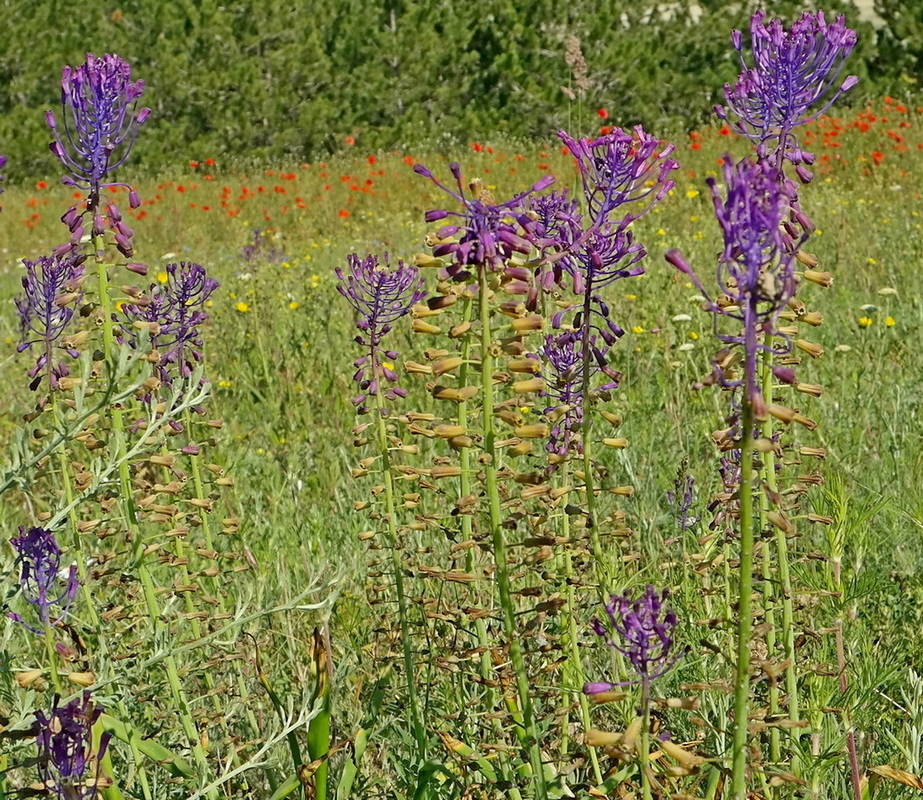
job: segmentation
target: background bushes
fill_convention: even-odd
[[[643,122],[658,131],[673,132],[707,120],[725,82],[733,79],[739,68],[728,43],[728,29],[745,26],[753,3],[699,0],[691,12],[686,1],[659,4],[656,14],[636,0],[578,0],[568,4],[547,0],[248,0],[43,0],[2,0],[6,23],[0,30],[0,151],[10,155],[10,179],[56,173],[41,112],[57,103],[61,65],[81,63],[86,51],[120,53],[148,85],[145,101],[154,111],[133,161],[151,168],[197,158],[288,162],[311,159],[342,147],[348,135],[368,149],[472,139],[497,133],[534,139],[565,125],[589,131],[599,121],[594,111],[604,107],[620,125]],[[832,12],[843,11],[860,31],[860,46],[849,67],[863,78],[863,93],[906,92],[915,88],[923,50],[923,18],[915,0],[875,0],[887,24],[876,32],[846,0],[830,0],[823,5]],[[586,90],[578,91],[564,57],[567,37],[576,36],[588,66]],[[785,1],[769,3],[770,13],[792,19],[803,4]]]

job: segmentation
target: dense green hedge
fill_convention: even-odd
[[[299,161],[340,147],[349,135],[366,149],[504,134],[527,137],[544,136],[563,124],[587,132],[596,123],[595,110],[603,106],[620,125],[643,121],[657,131],[698,124],[720,98],[720,87],[738,71],[727,32],[746,25],[749,12],[725,0],[697,0],[701,15],[694,21],[686,11],[652,25],[635,0],[301,0],[3,0],[6,23],[0,30],[0,151],[10,155],[10,178],[58,172],[48,152],[42,112],[56,103],[61,65],[81,63],[86,51],[120,53],[148,85],[145,101],[154,111],[137,149],[138,160],[151,168],[197,158]],[[849,68],[877,86],[900,84],[900,73],[917,67],[903,29],[921,39],[919,11],[916,24],[883,31],[889,58],[879,58],[878,37],[869,24],[860,25],[861,45]],[[568,35],[577,37],[588,65],[588,86],[581,98],[564,57]],[[771,13],[792,18],[801,4],[787,1],[768,3]],[[824,7],[858,17],[846,0],[829,0]],[[920,0],[877,0],[886,6],[912,6]],[[562,86],[577,92],[577,100],[569,100]]]

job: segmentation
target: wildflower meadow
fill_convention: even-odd
[[[61,100],[44,114],[48,172],[12,182],[2,195],[0,513],[3,616],[0,628],[0,799],[513,800],[604,798],[655,800],[897,800],[923,792],[923,525],[921,424],[923,301],[916,269],[923,254],[923,97],[912,91],[855,103],[862,82],[851,66],[861,39],[845,15],[810,10],[784,20],[763,11],[728,21],[726,48],[739,73],[704,126],[665,130],[620,122],[618,97],[595,109],[577,100],[586,67],[578,40],[568,41],[567,127],[530,140],[499,134],[471,142],[371,150],[350,134],[326,158],[255,165],[192,151],[184,163],[135,169],[133,158],[162,105],[125,57],[99,51],[49,77]]]

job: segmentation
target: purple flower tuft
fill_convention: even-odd
[[[454,217],[456,223],[442,228],[440,239],[452,238],[433,247],[433,256],[446,257],[453,262],[441,277],[463,279],[466,275],[465,267],[483,265],[495,272],[502,271],[510,258],[516,253],[523,255],[532,251],[533,222],[525,213],[528,196],[543,191],[554,179],[547,175],[528,190],[502,203],[497,203],[479,181],[473,181],[469,187],[473,196],[467,196],[462,185],[460,165],[452,162],[450,169],[458,187],[456,191],[439,182],[430,171],[418,165],[413,169],[462,204],[464,210],[460,212],[437,209],[427,213],[426,220],[430,222]]]
[[[757,408],[760,419],[764,406],[757,376],[758,355],[765,347],[760,340],[762,334],[771,334],[787,341],[776,329],[777,318],[796,291],[795,270],[795,254],[807,238],[807,233],[796,240],[783,226],[792,213],[793,188],[768,161],[744,159],[735,164],[729,155],[724,157],[723,176],[726,192],[724,198],[714,178],[708,181],[713,197],[715,213],[723,232],[724,248],[718,259],[717,286],[723,302],[711,301],[711,311],[738,321],[742,327],[739,334],[717,333],[718,338],[725,343],[742,347],[744,354],[744,376],[742,380],[727,377],[717,362],[715,380],[728,389],[743,385],[748,399]],[[686,274],[706,297],[709,293],[678,251],[669,251],[667,260]]]
[[[129,190],[129,205],[134,209],[141,205],[137,193],[125,184],[107,180],[112,173],[126,162],[133,148],[140,127],[149,116],[150,109],[136,107],[145,87],[143,81],[131,81],[131,67],[117,55],[107,54],[100,58],[89,53],[84,64],[76,68],[65,66],[62,72],[62,89],[63,125],[59,126],[54,111],[46,111],[46,121],[55,137],[49,148],[68,170],[61,183],[87,190],[88,194],[85,209],[79,214],[75,205],[62,218],[71,233],[69,242],[61,247],[63,252],[79,249],[84,231],[83,219],[88,216],[93,237],[98,239],[102,234],[103,217],[99,214],[101,188],[123,186]],[[133,255],[132,230],[122,222],[120,211],[114,203],[107,203],[106,219],[120,253],[130,260]]]
[[[857,84],[857,78],[851,75],[839,84],[840,73],[857,40],[856,32],[846,27],[845,18],[841,15],[832,23],[827,23],[823,12],[805,12],[787,31],[780,19],[767,20],[765,11],[759,10],[751,16],[750,28],[754,66],[749,67],[743,53],[742,37],[739,31],[732,33],[732,41],[738,53],[743,70],[734,86],[726,84],[725,93],[728,109],[737,119],[732,123],[736,130],[760,145],[764,151],[777,150],[778,154],[796,164],[811,163],[813,157],[800,151],[790,135],[791,129],[819,117],[844,93]],[[726,119],[728,113],[718,107],[719,116]],[[782,167],[780,157],[774,166]]]
[[[59,697],[55,697],[54,705],[48,717],[41,711],[35,711],[35,730],[39,756],[39,773],[46,790],[62,800],[90,800],[97,796],[99,783],[98,767],[95,779],[89,779],[88,773],[94,760],[98,764],[106,751],[111,735],[106,733],[102,736],[96,754],[92,750],[92,727],[103,711],[91,702],[89,692],[84,692],[82,698],[75,698],[65,705],[58,705]]]
[[[364,404],[368,396],[377,396],[381,390],[381,380],[396,384],[398,377],[392,368],[385,364],[385,358],[393,362],[397,357],[397,352],[382,349],[383,338],[391,331],[396,321],[410,312],[412,306],[426,295],[418,269],[399,261],[396,269],[391,269],[386,253],[383,266],[373,254],[362,260],[354,253],[347,257],[349,270],[335,269],[339,282],[336,288],[357,313],[356,325],[360,332],[354,340],[368,350],[368,355],[359,358],[353,363],[357,368],[354,378],[362,392],[352,399],[360,414],[368,413],[368,409]],[[384,396],[393,400],[405,395],[407,391],[394,384],[384,392]]]
[[[38,388],[44,374],[48,374],[50,389],[56,389],[60,378],[68,374],[68,368],[53,357],[53,348],[73,318],[75,307],[83,296],[81,288],[84,276],[82,258],[67,255],[59,257],[42,257],[35,261],[23,260],[25,272],[21,280],[23,294],[15,299],[20,319],[21,340],[17,350],[21,352],[37,344],[41,350],[35,364],[29,371],[30,387],[33,391]],[[71,357],[76,358],[79,354],[72,346],[61,346]]]
[[[65,66],[62,72],[63,133],[53,112],[46,112],[46,120],[56,139],[49,147],[69,171],[69,175],[63,182],[90,190],[91,204],[95,207],[101,187],[111,185],[104,182],[107,175],[126,162],[133,147],[140,126],[148,116],[149,108],[137,109],[137,102],[143,92],[144,81],[131,81],[131,68],[123,59],[111,53],[99,58],[89,53],[84,64],[76,68]]]
[[[10,540],[17,553],[17,561],[20,565],[20,589],[26,602],[36,607],[42,628],[35,627],[26,622],[20,615],[10,612],[8,616],[36,634],[44,635],[44,627],[57,625],[65,619],[79,587],[76,564],[67,568],[66,577],[61,576],[61,551],[52,532],[42,528],[34,527],[27,530],[20,526],[18,537]]]
[[[148,329],[150,345],[161,355],[155,372],[163,385],[171,387],[176,376],[187,377],[192,373],[195,365],[203,360],[202,341],[199,326],[209,317],[204,306],[219,285],[218,281],[208,276],[204,267],[191,261],[167,264],[166,271],[168,278],[165,284],[152,283],[150,289],[150,296],[139,302],[124,305],[122,310],[125,318],[122,328],[122,338],[135,348],[140,342],[139,331],[134,323],[140,323]]]
[[[675,148],[672,144],[662,145],[656,138],[645,132],[641,126],[637,126],[632,134],[617,128],[599,138],[575,140],[563,130],[558,135],[576,159],[590,216],[598,223],[610,221],[622,205],[648,199],[648,204],[642,211],[626,216],[621,222],[622,228],[644,214],[673,187],[674,183],[668,176],[671,171],[679,168],[678,162],[669,157]]]
[[[665,589],[659,593],[652,585],[648,585],[642,598],[633,599],[627,590],[623,595],[612,595],[606,609],[609,626],[597,619],[592,620],[593,631],[605,639],[606,643],[626,657],[637,674],[640,681],[629,682],[647,685],[670,670],[685,653],[685,648],[671,655],[674,648],[673,632],[677,623],[676,612],[663,606],[670,592]],[[585,684],[584,693],[597,694],[625,684],[599,683]]]

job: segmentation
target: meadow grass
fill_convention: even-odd
[[[363,797],[399,797],[412,780],[400,772],[410,747],[397,681],[383,673],[381,653],[397,650],[383,607],[367,602],[366,548],[356,537],[369,523],[353,510],[364,491],[351,476],[353,318],[335,290],[334,271],[350,253],[385,252],[411,261],[429,230],[422,213],[445,202],[411,167],[417,161],[445,174],[450,156],[501,199],[551,173],[560,186],[574,187],[577,173],[557,143],[474,142],[463,153],[364,153],[327,162],[245,172],[224,164],[184,166],[132,182],[144,201],[136,216],[136,254],[156,281],[166,263],[181,260],[200,262],[223,284],[208,305],[205,371],[212,383],[210,414],[224,419],[210,456],[233,478],[220,514],[240,518],[239,539],[256,566],[227,585],[232,598],[257,610],[288,606],[305,587],[334,578],[330,609],[273,614],[262,627],[261,666],[278,693],[297,704],[311,698],[310,630],[330,619],[336,740],[373,724],[367,701],[377,682],[389,680],[360,777]],[[796,434],[803,444],[827,448],[828,488],[815,487],[808,501],[814,512],[831,515],[847,499],[853,509],[842,521],[845,643],[850,679],[848,697],[832,692],[828,709],[812,708],[814,726],[823,726],[839,704],[852,708],[863,765],[919,769],[923,698],[911,671],[923,656],[918,632],[923,621],[923,520],[920,398],[923,394],[923,308],[918,275],[923,239],[923,112],[885,101],[852,118],[825,117],[809,128],[819,159],[814,182],[802,192],[818,230],[807,247],[834,276],[832,288],[811,294],[811,306],[825,315],[814,337],[827,353],[810,367],[810,380],[827,390],[809,405],[818,430]],[[685,685],[720,680],[732,668],[724,635],[702,623],[698,581],[686,565],[697,544],[678,528],[666,496],[682,467],[696,478],[699,516],[720,485],[711,434],[727,415],[719,392],[692,387],[711,370],[711,323],[692,284],[663,261],[661,253],[676,246],[705,273],[721,246],[703,179],[718,175],[717,159],[728,149],[741,155],[742,144],[715,127],[694,134],[679,145],[676,187],[634,230],[649,252],[646,275],[621,282],[609,293],[612,315],[628,332],[614,350],[614,364],[624,377],[608,408],[621,416],[630,447],[601,456],[614,485],[630,485],[635,493],[622,504],[634,533],[626,549],[633,587],[649,581],[672,586],[680,624],[677,638],[692,648],[660,691],[663,697]],[[18,291],[19,260],[45,253],[61,239],[60,213],[71,203],[71,190],[46,180],[9,187],[3,197],[4,260],[0,289],[8,299]],[[804,526],[792,557],[799,608],[818,608],[829,595],[830,533],[820,526]],[[4,408],[0,444],[13,436],[30,404],[11,299],[0,326],[6,353],[0,364]],[[836,672],[830,620],[799,639],[808,683]],[[847,797],[847,766],[838,752],[823,770],[824,797]],[[0,506],[0,526],[12,533],[29,511],[27,493],[11,492]],[[451,731],[452,720],[435,722],[449,689],[432,679],[431,664],[426,680],[429,724]],[[8,631],[3,645],[15,668],[28,666],[28,655]],[[903,797],[903,786],[872,781],[873,798]],[[259,724],[273,713],[250,674]],[[403,328],[394,333],[402,355],[410,357],[417,342]],[[413,545],[443,553],[449,542],[420,535]],[[680,741],[693,738],[694,724],[671,717]],[[632,709],[609,712],[609,728],[629,723]],[[284,748],[280,744],[268,756],[284,775]],[[582,609],[578,624],[591,640],[587,624],[595,609]],[[728,709],[715,703],[700,714],[720,718]],[[602,653],[591,658],[602,672]]]

